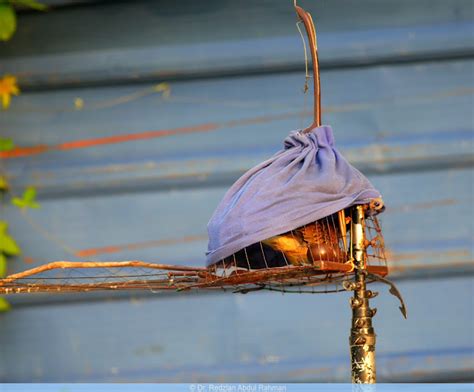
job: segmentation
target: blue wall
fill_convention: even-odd
[[[0,212],[24,253],[9,263],[10,274],[54,260],[137,260],[202,266],[207,243],[206,223],[227,188],[247,169],[277,151],[288,132],[311,123],[311,94],[303,96],[304,73],[303,52],[291,1],[222,1],[86,2],[56,6],[46,13],[22,12],[16,36],[0,46],[0,72],[17,74],[23,94],[13,98],[11,109],[0,112],[0,132],[22,148],[20,156],[2,158],[0,169],[9,175],[13,193],[20,194],[26,185],[36,185],[41,209],[24,212],[3,203]],[[402,320],[395,299],[383,288],[374,303],[378,310],[376,318],[379,381],[471,380],[474,368],[473,259],[473,173],[474,13],[472,1],[334,0],[302,3],[313,15],[316,24],[322,72],[323,122],[333,126],[338,147],[381,190],[388,208],[382,218],[392,277],[396,280],[408,306],[409,320]],[[146,292],[11,296],[13,311],[0,315],[0,382],[45,381],[347,381],[350,314],[347,294],[315,296],[267,293],[240,295],[207,293],[158,295]],[[161,81],[169,84],[170,97],[152,89]],[[82,109],[73,104],[80,97]]]

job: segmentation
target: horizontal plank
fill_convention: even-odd
[[[302,127],[310,121],[305,98],[298,89],[303,81],[299,73],[246,77],[170,83],[171,94],[168,99],[148,88],[139,86],[78,89],[58,92],[26,93],[15,99],[12,109],[2,114],[0,122],[4,135],[13,137],[20,150],[5,154],[4,167],[10,177],[11,185],[20,192],[26,185],[36,185],[43,198],[136,192],[229,185],[246,170],[281,149],[283,140],[291,129]],[[472,141],[473,123],[467,113],[471,110],[473,103],[472,61],[456,61],[436,64],[388,66],[357,70],[328,72],[322,75],[324,121],[333,125],[337,146],[352,163],[366,173],[386,173],[473,166]],[[83,110],[74,110],[73,103],[78,96],[85,102]]]
[[[101,0],[43,0],[40,2],[48,7],[48,11],[55,10],[61,7],[72,7],[80,5],[91,5],[100,1]],[[22,14],[32,12],[37,12],[37,11],[28,6],[18,3],[14,5],[16,10],[22,17]]]
[[[31,308],[19,308],[8,314],[0,315],[0,340],[1,354],[0,381],[5,382],[88,382],[92,381],[129,382],[256,382],[281,381],[345,382],[349,379],[348,354],[349,315],[348,294],[316,296],[312,295],[283,295],[276,293],[255,293],[244,295],[183,296],[164,301],[159,296],[146,300],[133,299],[106,303],[83,303]],[[447,372],[473,371],[472,344],[473,319],[468,311],[471,303],[472,278],[435,282],[406,282],[399,285],[408,307],[408,319],[404,320],[398,311],[396,301],[384,287],[375,287],[382,293],[373,301],[378,310],[376,318],[378,372],[379,382],[398,380],[409,381],[432,380]],[[18,362],[6,358],[22,358]]]
[[[210,4],[206,2],[164,4],[144,1],[129,3],[106,2],[92,6],[54,9],[47,13],[30,13],[20,16],[18,31],[12,40],[0,47],[0,73],[13,73],[17,75],[23,88],[43,88],[98,83],[114,83],[128,81],[169,79],[288,70],[303,69],[303,54],[301,40],[297,32],[292,4],[288,2],[233,2],[228,0]],[[436,0],[379,2],[372,0],[353,2],[339,0],[328,2],[317,2],[307,7],[316,18],[322,68],[391,62],[433,59],[456,56],[473,56],[474,46],[470,38],[474,32],[473,3],[467,0],[446,1]]]

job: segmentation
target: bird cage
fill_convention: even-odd
[[[329,216],[295,229],[248,246],[219,261],[204,268],[148,263],[137,261],[111,262],[54,262],[9,276],[0,281],[0,294],[43,292],[83,292],[103,290],[113,291],[118,290],[183,291],[195,289],[218,289],[244,293],[252,290],[303,291],[315,293],[322,292],[344,291],[344,282],[351,280],[355,267],[351,249],[354,227],[352,220],[353,211],[357,207],[351,207]],[[380,224],[376,214],[383,209],[382,201],[376,200],[372,203],[362,206],[365,215],[364,224],[365,264],[367,271],[373,275],[383,277],[388,273]]]
[[[308,224],[250,245],[208,266],[209,272],[214,276],[224,280],[235,289],[245,286],[249,287],[274,290],[289,290],[289,287],[297,287],[300,291],[304,286],[311,287],[311,292],[321,292],[317,287],[325,285],[324,292],[344,290],[342,283],[351,278],[354,270],[354,261],[351,255],[352,212],[353,206]],[[383,210],[383,201],[376,199],[371,203],[363,206],[365,214],[364,227],[364,235],[366,247],[366,268],[369,273],[383,277],[388,273],[381,227],[376,215]]]

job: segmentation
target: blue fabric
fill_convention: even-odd
[[[347,162],[334,146],[333,132],[330,126],[321,126],[306,134],[299,131],[292,132],[284,141],[284,148],[269,159],[248,171],[232,185],[215,211],[208,224],[209,242],[207,256],[207,265],[212,264],[252,244],[297,228],[330,215],[351,205],[368,203],[371,199],[381,197],[380,193],[374,188],[365,176]]]

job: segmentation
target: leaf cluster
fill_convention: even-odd
[[[40,11],[44,11],[48,8],[46,5],[39,2],[35,0],[4,0],[0,2],[0,40],[4,41],[8,41],[12,37],[16,30],[17,26],[17,21],[16,8],[23,8],[32,9]]]

